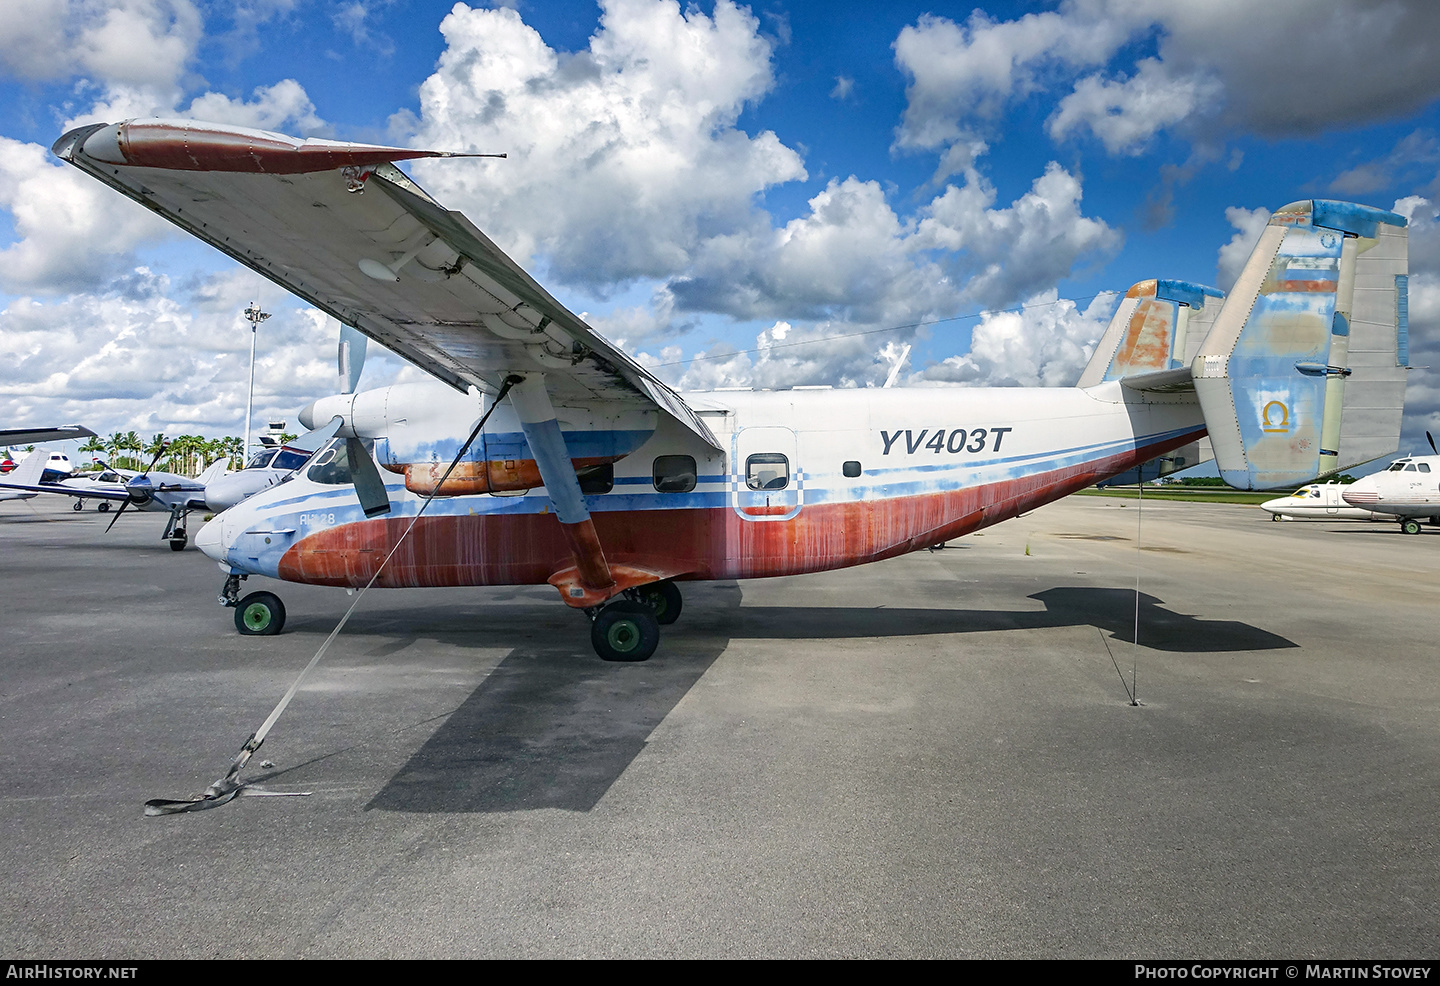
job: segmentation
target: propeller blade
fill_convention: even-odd
[[[104,531],[108,533],[118,520],[120,515],[127,509],[131,501],[127,499],[121,503],[120,507],[116,512],[109,524]]]
[[[343,418],[337,414],[327,424],[306,433],[290,443],[285,447],[295,450],[312,454],[317,451],[333,438],[343,424]]]
[[[170,443],[167,442],[160,446],[149,464],[141,475],[148,476],[149,472],[153,469],[155,465],[168,448]]]
[[[351,326],[342,325],[340,330],[338,356],[338,368],[340,392],[344,394],[351,394],[355,392],[364,366],[367,343],[367,337]]]
[[[1427,430],[1425,434],[1433,453],[1440,454],[1440,451],[1437,451],[1436,444],[1430,432]]]
[[[390,513],[392,507],[377,468],[362,440],[350,437],[346,442],[347,456],[354,486],[365,514],[369,517]]]

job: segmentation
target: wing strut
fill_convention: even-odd
[[[563,597],[570,606],[585,607],[596,605],[613,595],[617,587],[599,541],[542,375],[530,374],[510,391],[510,399],[566,537],[575,565],[575,584],[560,586]]]

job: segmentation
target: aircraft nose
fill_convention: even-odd
[[[1341,492],[1342,497],[1349,505],[1365,508],[1372,507],[1378,502],[1378,492],[1377,487],[1373,480],[1367,477],[1352,484]]]
[[[195,536],[195,544],[206,556],[218,562],[225,561],[226,545],[224,534],[225,517],[223,513],[213,520],[206,523]]]

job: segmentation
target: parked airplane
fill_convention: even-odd
[[[1332,483],[1310,484],[1287,496],[1274,499],[1261,503],[1260,507],[1271,514],[1273,522],[1301,519],[1338,520],[1369,520],[1394,519],[1376,511],[1347,505],[1342,495],[1351,488],[1350,484]]]
[[[140,474],[134,471],[115,468],[99,459],[91,459],[101,467],[99,472],[94,472],[72,475],[60,481],[64,487],[78,491],[72,508],[78,512],[84,509],[85,498],[84,492],[93,490],[124,493],[126,483]],[[100,497],[97,509],[101,512],[108,512],[111,507],[112,499]]]
[[[591,616],[591,643],[606,660],[645,660],[681,607],[679,581],[798,574],[861,564],[917,550],[1004,520],[1209,436],[1221,478],[1242,489],[1292,487],[1396,448],[1408,357],[1406,219],[1393,213],[1324,199],[1295,202],[1274,213],[1229,298],[1184,282],[1146,281],[1130,289],[1077,388],[809,390],[678,395],[566,309],[461,215],[443,208],[392,162],[443,153],[296,138],[222,125],[150,120],[78,127],[55,143],[55,154],[400,354],[451,388],[408,384],[316,401],[307,423],[339,420],[339,433],[302,472],[217,516],[196,539],[228,576],[222,593],[242,633],[278,633],[285,607],[271,592],[238,593],[250,574],[335,587],[554,584],[565,603]]]
[[[1432,525],[1440,525],[1440,454],[1429,456],[1409,456],[1395,461],[1384,471],[1365,477],[1350,485],[1343,494],[1345,501],[1355,507],[1369,509],[1386,514],[1394,515],[1404,533],[1413,535],[1422,532],[1420,518],[1428,518]],[[1435,453],[1435,442],[1427,431],[1426,437]]]

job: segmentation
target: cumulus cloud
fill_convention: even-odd
[[[1072,301],[1058,298],[1054,288],[1028,298],[1021,310],[987,313],[973,331],[970,350],[914,374],[913,382],[1025,386],[1073,386],[1091,356],[1113,313],[1118,296],[1110,292],[1097,295],[1082,313]]]
[[[755,196],[770,186],[807,177],[800,156],[768,130],[752,137],[735,127],[741,111],[772,87],[771,45],[748,10],[720,0],[710,16],[668,0],[608,0],[587,49],[572,53],[555,52],[514,10],[455,8],[440,25],[447,44],[435,73],[421,86],[414,142],[432,147],[508,152],[508,161],[473,165],[457,162],[416,165],[416,173],[449,204],[462,209],[524,265],[543,255],[553,277],[599,289],[628,279],[661,278],[685,269],[697,243],[747,228],[756,222]]]
[[[74,168],[52,162],[45,147],[0,137],[0,204],[10,215],[18,241],[0,251],[0,289],[12,293],[49,293],[96,288],[135,264],[136,247],[171,235],[171,227],[140,206],[119,195]]]
[[[1242,207],[1228,207],[1225,211],[1226,219],[1236,231],[1228,242],[1219,248],[1217,266],[1217,287],[1228,292],[1234,284],[1265,228],[1271,215],[1271,210],[1264,208],[1247,209]]]
[[[1157,133],[1172,129],[1211,139],[1235,130],[1270,137],[1310,135],[1342,125],[1397,118],[1440,96],[1440,62],[1433,57],[1431,40],[1440,28],[1440,7],[1397,0],[1279,0],[1257,5],[1245,0],[1215,0],[1201,5],[1185,0],[1068,0],[1056,10],[998,22],[977,11],[963,25],[928,14],[902,31],[895,45],[897,65],[910,76],[907,109],[896,140],[900,147],[935,148],[981,135],[1006,107],[1037,91],[1071,89],[1048,124],[1055,139],[1092,132],[1112,154],[1133,154]],[[1141,48],[1153,37],[1158,53],[1128,65],[1111,63],[1117,53]],[[1303,32],[1305,44],[1295,44],[1296,32]]]
[[[903,29],[894,44],[897,66],[910,78],[905,114],[897,134],[897,145],[908,148],[932,148],[967,140],[1006,109],[1009,104],[1043,87],[1043,72],[1051,62],[1079,68],[1104,63],[1129,34],[1126,22],[1079,14],[1066,4],[1060,12],[1029,13],[1013,21],[996,21],[977,8],[963,25],[936,15],[924,14],[915,25]]]
[[[1028,192],[1003,210],[994,208],[996,190],[974,169],[969,170],[964,186],[951,185],[926,208],[927,217],[920,222],[917,239],[924,246],[950,252],[947,262],[956,278],[965,278],[964,297],[992,307],[1004,306],[1070,275],[1079,262],[1106,260],[1121,246],[1121,235],[1101,220],[1085,217],[1080,210],[1082,192],[1079,180],[1052,161]]]
[[[317,115],[315,106],[303,87],[295,79],[285,79],[271,86],[256,87],[249,101],[232,99],[220,93],[208,92],[194,99],[184,113],[186,117],[212,122],[294,133],[303,136],[316,136],[328,133],[331,127]]]

